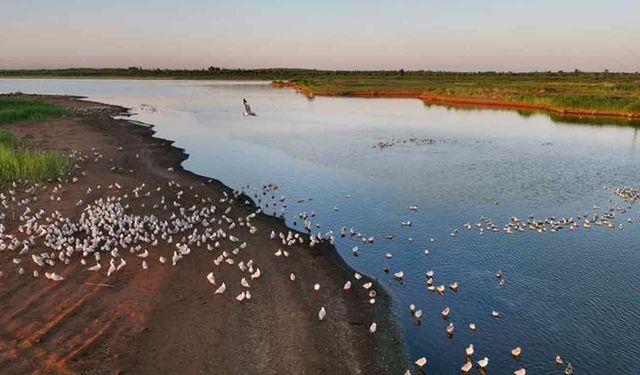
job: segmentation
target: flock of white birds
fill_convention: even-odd
[[[116,182],[107,186],[94,186],[86,190],[86,198],[74,204],[83,209],[79,217],[69,217],[56,210],[49,212],[38,208],[37,193],[46,191],[51,201],[60,201],[64,183],[77,183],[78,177],[69,177],[54,183],[13,184],[6,192],[0,194],[0,251],[9,254],[10,263],[18,274],[35,278],[44,277],[54,282],[63,282],[67,276],[64,266],[77,261],[85,271],[103,274],[107,278],[127,267],[136,267],[145,270],[153,266],[176,266],[194,250],[205,249],[213,253],[212,271],[202,278],[212,286],[214,296],[231,294],[240,304],[252,299],[251,286],[261,277],[262,272],[251,258],[243,257],[247,242],[240,237],[254,235],[259,231],[251,221],[263,211],[259,207],[247,215],[238,215],[233,203],[242,198],[242,192],[224,193],[224,197],[216,200],[191,192],[192,187],[186,187],[171,179],[165,186],[147,186],[144,182],[128,190]],[[513,217],[501,230],[507,234],[532,230],[540,232],[584,228],[596,225],[611,227],[616,212],[625,212],[625,207],[616,205],[601,214],[594,205],[594,214],[573,218],[520,219]],[[290,231],[286,233],[271,231],[269,239],[280,243],[273,257],[290,257],[292,245],[307,243],[311,248],[324,239],[334,244],[336,234],[331,230],[325,233],[312,234],[314,227],[311,220],[316,213],[304,211],[295,216],[302,221],[308,236]],[[365,289],[371,305],[375,304],[377,294],[374,284],[357,272],[342,285],[345,292],[357,286]],[[283,214],[286,208],[285,197],[275,198],[276,184],[262,187],[263,202],[259,194],[255,194],[258,204],[275,209],[280,204]],[[73,170],[83,175],[81,164],[87,160],[100,161],[103,155],[94,150],[93,155],[72,154]],[[154,214],[138,215],[131,213],[133,207],[145,208],[142,198],[153,199],[153,209],[166,213],[163,218]],[[640,191],[626,187],[614,189],[614,193],[631,204],[640,199]],[[497,232],[501,229],[489,219],[483,219],[474,225],[464,224],[467,230],[474,228],[481,234],[485,231]],[[221,280],[217,267],[237,267],[243,275],[239,280]],[[427,271],[426,276],[427,291],[444,294],[447,288],[444,284],[436,284],[434,271]],[[339,236],[352,236],[366,243],[374,243],[374,237],[344,227],[339,230]],[[461,368],[462,373],[469,373],[473,368],[475,349],[472,343],[465,350],[465,361]],[[168,244],[174,248],[170,256],[162,256],[153,250],[160,244]],[[413,320],[420,321],[423,311],[412,304],[409,308]],[[484,357],[475,361],[477,368],[483,371],[489,366],[489,358]],[[330,312],[322,305],[317,312],[317,320],[326,320]],[[189,193],[200,203],[188,206],[183,198]],[[5,225],[8,213],[12,213],[12,218],[17,227],[9,229]],[[427,357],[421,357],[414,363],[420,369],[427,365]],[[443,319],[448,320],[452,310],[447,306],[440,312]],[[368,324],[368,330],[372,335],[379,329],[376,321]],[[448,322],[446,329],[447,335],[453,335],[455,330],[454,322]],[[523,348],[515,347],[510,354],[515,358],[520,358]],[[392,272],[394,280],[403,280],[404,271]],[[455,280],[447,286],[453,292],[458,291],[459,285]],[[499,284],[504,287],[504,277],[500,270],[496,274]],[[565,374],[573,374],[573,366],[568,362],[565,367]],[[4,272],[12,272],[7,266],[0,266],[0,282]],[[522,368],[513,371],[517,375],[526,375],[526,370]],[[472,321],[467,327],[473,332],[478,328]],[[555,359],[556,364],[564,364],[563,360],[558,354]],[[499,311],[491,311],[493,318],[500,318]],[[289,279],[295,283],[296,275],[291,272]],[[408,210],[417,211],[418,205],[411,205]],[[319,291],[321,286],[316,283],[312,289]],[[359,249],[356,245],[352,250],[355,256]],[[411,226],[409,222],[402,222],[401,226]],[[392,254],[386,253],[385,258],[391,258]],[[459,233],[456,228],[451,235]]]

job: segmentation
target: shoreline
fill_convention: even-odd
[[[263,270],[263,275],[251,290],[255,296],[247,306],[234,301],[231,295],[215,299],[204,277],[212,266],[206,251],[196,251],[178,267],[152,265],[144,274],[126,267],[123,274],[104,280],[104,276],[85,272],[77,265],[69,266],[75,271],[59,284],[7,272],[8,254],[0,252],[0,268],[5,274],[0,280],[0,297],[7,301],[0,309],[0,366],[10,373],[39,372],[74,373],[97,369],[101,373],[121,372],[140,373],[191,373],[216,370],[226,373],[299,371],[306,373],[364,373],[383,372],[400,373],[407,368],[407,356],[397,323],[391,310],[391,297],[377,280],[372,280],[378,292],[377,303],[371,308],[364,289],[356,283],[350,293],[339,292],[343,283],[355,273],[334,247],[325,241],[311,248],[307,245],[295,245],[295,255],[286,261],[277,260],[272,254],[279,243],[263,239],[271,230],[298,233],[308,240],[308,235],[287,227],[282,219],[260,213],[253,219],[262,237],[248,239],[247,251]],[[234,192],[220,181],[185,170],[181,164],[189,155],[170,141],[156,137],[153,125],[143,126],[126,119],[114,119],[110,116],[129,114],[126,108],[92,102],[79,97],[36,95],[41,99],[71,108],[72,115],[35,124],[25,123],[2,126],[38,149],[65,151],[77,150],[88,155],[94,147],[105,155],[104,161],[83,165],[87,173],[77,176],[79,182],[63,184],[65,199],[60,202],[48,202],[48,190],[36,194],[47,211],[55,209],[72,216],[82,211],[73,205],[88,187],[105,186],[115,177],[125,190],[143,182],[151,186],[177,181],[194,192],[189,204],[197,203],[198,194],[217,197]],[[255,211],[256,206],[250,198],[242,195],[233,208],[243,215]],[[326,321],[318,322],[316,307],[327,304],[329,313]],[[370,334],[367,328],[372,320],[378,322],[378,333]],[[294,284],[287,279],[289,271],[300,275]],[[316,281],[322,285],[321,293],[313,293],[312,286]],[[129,169],[118,167],[113,173],[110,160]],[[14,229],[16,220],[8,220],[7,228]],[[113,288],[97,287],[106,282],[114,284]],[[170,251],[171,246],[159,246],[158,251]],[[146,214],[151,210],[139,208],[135,213]],[[125,149],[116,151],[117,144]],[[365,275],[361,282],[371,279]]]
[[[270,87],[279,88],[288,88],[293,89],[311,99],[316,96],[331,97],[379,98],[402,99],[419,99],[425,104],[429,104],[448,105],[456,107],[471,108],[500,108],[518,110],[530,110],[545,113],[549,113],[561,116],[576,117],[606,118],[621,119],[632,121],[640,120],[640,113],[629,113],[589,110],[571,109],[560,109],[544,105],[539,105],[531,103],[468,97],[460,97],[433,95],[423,93],[396,91],[385,92],[375,91],[369,91],[341,93],[314,92],[309,88],[301,85],[296,82],[285,81],[273,81]]]

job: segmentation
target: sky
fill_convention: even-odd
[[[257,0],[233,1],[202,0],[0,0],[0,69],[86,67],[204,68],[211,66],[238,68],[292,67],[303,68],[363,70],[370,69],[412,69],[472,71],[486,70],[507,71],[557,70],[614,71],[640,71],[640,0],[347,0],[301,1]]]

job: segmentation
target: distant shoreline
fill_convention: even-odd
[[[611,118],[623,121],[640,121],[640,73],[579,72],[531,72],[527,73],[489,72],[383,71],[326,71],[307,69],[231,69],[214,68],[194,70],[145,69],[132,67],[128,69],[100,69],[0,70],[0,79],[74,79],[119,80],[183,80],[252,81],[271,82],[272,87],[284,87],[293,88],[311,98],[315,96],[334,96],[372,98],[414,98],[422,100],[426,104],[436,104],[470,108],[497,108],[539,111],[567,117]]]

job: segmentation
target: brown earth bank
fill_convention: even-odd
[[[544,105],[523,102],[467,97],[459,97],[435,95],[410,91],[397,90],[379,91],[350,91],[346,93],[315,92],[307,87],[300,85],[296,82],[280,81],[275,81],[270,85],[275,88],[291,88],[301,93],[310,98],[317,96],[338,97],[382,98],[413,98],[421,100],[426,104],[440,104],[452,106],[484,108],[500,108],[520,110],[525,109],[551,113],[563,116],[567,116],[604,117],[632,120],[640,120],[640,114],[636,113],[610,112],[606,111],[571,109],[559,109]]]
[[[145,271],[133,247],[120,250],[128,265],[107,277],[109,253],[102,254],[102,270],[93,273],[87,269],[97,262],[91,256],[81,265],[82,254],[73,255],[68,266],[59,262],[48,269],[40,269],[27,255],[18,256],[19,249],[0,249],[0,374],[319,374],[401,374],[406,368],[403,344],[389,310],[390,300],[376,281],[373,285],[377,291],[376,304],[370,305],[368,291],[360,286],[370,278],[354,279],[354,273],[326,240],[311,247],[305,234],[302,241],[285,247],[279,238],[270,239],[270,232],[287,234],[290,229],[279,219],[258,213],[250,222],[257,230],[253,235],[248,231],[249,223],[231,228],[222,220],[227,237],[220,240],[220,248],[192,245],[192,252],[172,266],[175,244],[161,239],[156,246],[142,242],[142,247],[149,252]],[[41,150],[75,153],[71,173],[60,181],[18,185],[2,189],[5,197],[5,233],[25,240],[29,236],[19,229],[27,206],[34,212],[41,209],[76,221],[88,204],[109,197],[123,205],[129,215],[154,215],[165,220],[180,210],[171,202],[177,202],[183,208],[215,204],[238,224],[257,209],[245,195],[234,198],[234,192],[221,183],[183,170],[179,164],[188,156],[165,140],[154,138],[152,129],[111,118],[125,109],[64,97],[38,97],[68,107],[71,115],[38,123],[24,123],[1,126],[15,134],[22,143]],[[229,252],[238,245],[231,242],[231,234],[246,243],[233,266],[224,261],[217,267],[213,261],[224,251]],[[251,261],[262,275],[254,280],[238,267],[239,260]],[[245,289],[239,282],[245,276],[250,282],[251,299],[238,302],[235,297]],[[36,240],[29,253],[52,251]],[[44,277],[45,270],[65,277],[57,282]],[[326,319],[320,321],[317,314],[323,305],[327,311]],[[223,281],[227,288],[223,294],[213,295]],[[213,271],[217,285],[212,285],[205,276]],[[289,257],[273,255],[281,248],[288,250]],[[350,291],[342,290],[347,279],[354,283]],[[368,328],[376,321],[378,329],[373,335]],[[159,261],[160,255],[169,259],[165,265]],[[186,234],[174,234],[175,241]],[[163,195],[166,209],[159,203]],[[314,292],[316,282],[321,290]]]

